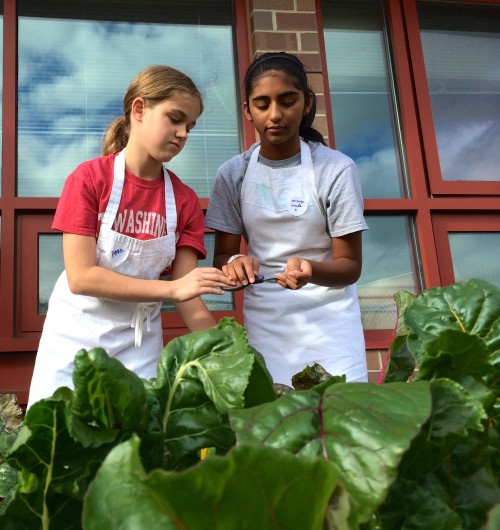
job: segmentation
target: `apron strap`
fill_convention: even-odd
[[[135,329],[135,346],[140,347],[142,341],[142,337],[144,325],[144,321],[146,318],[146,328],[149,333],[151,330],[151,314],[158,305],[155,301],[154,303],[138,303],[135,310],[131,323],[131,327]]]
[[[103,238],[106,238],[111,231],[118,209],[124,184],[125,168],[125,148],[115,157],[114,166],[114,175],[112,189],[108,203],[101,223],[100,234],[102,234]]]
[[[112,189],[110,196],[101,224],[100,234],[104,238],[110,234],[118,209],[123,189],[125,177],[125,148],[115,157],[114,166],[114,173]],[[135,328],[135,347],[141,346],[144,324],[145,319],[147,331],[151,331],[151,314],[159,303],[155,302],[153,303],[138,303],[134,312],[131,322],[131,327]],[[167,228],[167,236],[172,233],[174,238],[177,227],[177,213],[175,197],[170,175],[164,165],[163,167],[165,196],[165,204]]]

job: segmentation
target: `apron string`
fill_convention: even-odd
[[[144,324],[144,320],[146,319],[146,329],[149,333],[151,330],[151,314],[157,306],[156,302],[152,303],[138,303],[135,310],[131,323],[131,327],[135,329],[135,346],[140,347],[142,341],[142,337]]]

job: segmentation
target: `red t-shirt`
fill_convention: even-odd
[[[114,160],[116,155],[112,154],[87,161],[79,165],[66,179],[51,228],[70,233],[98,237],[101,223],[112,190]],[[124,185],[120,202],[113,226],[113,230],[141,240],[153,239],[166,235],[166,217],[164,179],[158,179],[153,181],[141,179],[126,170]],[[204,246],[204,218],[197,196],[193,190],[182,182],[176,175],[169,171],[176,201],[177,219],[177,247],[188,246],[195,249],[200,259],[206,258],[206,250]]]

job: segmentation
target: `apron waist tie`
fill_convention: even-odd
[[[135,328],[135,346],[140,347],[142,341],[142,337],[144,324],[144,319],[146,319],[146,328],[148,332],[151,331],[151,314],[156,307],[158,303],[138,303],[135,310],[131,323],[131,327]]]

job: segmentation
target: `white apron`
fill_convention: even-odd
[[[244,324],[247,329],[250,344],[262,353],[275,383],[291,385],[291,376],[317,361],[332,375],[346,374],[348,381],[367,381],[366,355],[356,285],[338,289],[309,284],[298,290],[285,289],[274,283],[264,283],[246,288],[244,296]],[[255,257],[261,264],[260,273],[268,277],[284,270],[288,258],[297,257],[319,261],[332,260],[332,243],[327,231],[326,217],[319,203],[316,190],[315,177],[309,146],[301,140],[301,165],[287,168],[272,168],[257,162],[260,146],[253,151],[242,185],[241,194],[242,218],[248,238],[248,254]]]
[[[95,347],[101,347],[110,355],[143,378],[156,377],[157,362],[163,346],[160,309],[161,303],[140,303],[109,301],[90,296],[76,295],[70,292],[65,270],[56,282],[51,298],[36,359],[30,391],[28,406],[40,399],[51,396],[56,388],[63,386],[73,387],[72,378],[74,356],[82,348],[89,350]],[[125,171],[125,151],[115,157],[113,187],[107,207],[103,217],[97,242],[96,263],[100,266],[131,277],[149,279],[158,279],[160,275],[174,260],[176,251],[177,212],[172,185],[168,171],[164,170],[167,235],[156,239],[140,240],[115,232],[112,227],[119,205],[124,183]]]

